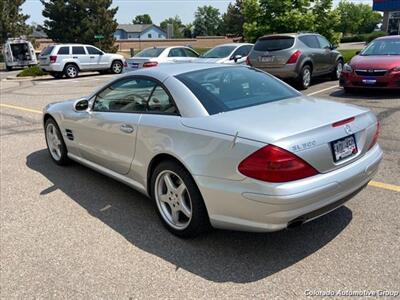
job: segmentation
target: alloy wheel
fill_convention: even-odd
[[[192,204],[189,192],[183,180],[175,173],[169,170],[165,170],[157,176],[155,183],[155,197],[157,206],[163,219],[173,228],[178,230],[182,230],[189,226],[192,216]]]
[[[304,87],[308,87],[310,85],[311,79],[311,73],[309,69],[307,67],[305,70],[304,68],[303,75],[303,85]]]
[[[50,153],[55,160],[58,161],[61,159],[62,154],[61,150],[62,144],[60,139],[59,138],[58,133],[58,129],[51,123],[50,122],[46,128],[46,134],[47,142],[50,152]]]
[[[343,63],[341,62],[340,61],[337,65],[336,70],[336,74],[337,78],[339,78],[342,72],[343,68]]]
[[[117,74],[121,73],[122,69],[122,64],[118,62],[115,62],[113,65],[113,72]]]
[[[74,66],[70,66],[68,67],[67,68],[67,73],[68,77],[73,78],[77,76],[77,71],[75,67]]]

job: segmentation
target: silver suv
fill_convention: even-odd
[[[50,73],[53,77],[58,78],[65,76],[69,78],[74,78],[78,76],[79,72],[92,71],[98,71],[103,72],[110,71],[115,74],[119,74],[122,73],[124,65],[126,65],[124,57],[122,55],[110,53],[106,53],[99,49],[91,45],[75,44],[62,44],[58,45],[52,45],[45,48],[39,55],[39,61],[41,69]]]
[[[294,34],[281,34],[267,35],[259,38],[253,48],[248,57],[247,64],[263,70],[277,77],[287,80],[295,80],[296,84],[299,89],[307,89],[311,82],[312,77],[326,75],[330,75],[333,80],[338,80],[343,67],[344,60],[340,52],[336,50],[337,47],[333,45],[324,37],[319,34],[313,33],[298,33]]]

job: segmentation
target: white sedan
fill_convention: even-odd
[[[209,50],[198,58],[195,62],[204,63],[214,63],[233,64],[237,63],[238,64],[244,64],[246,61],[248,55],[253,48],[253,44],[245,43],[231,43],[219,45]]]
[[[158,66],[159,64],[166,63],[182,63],[193,62],[193,60],[199,57],[199,54],[190,47],[180,46],[176,46],[172,47],[155,47],[147,48],[143,50],[134,56],[127,60],[127,66],[124,70],[127,72],[136,70],[140,68],[145,68]]]

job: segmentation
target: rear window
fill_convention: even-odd
[[[65,47],[60,47],[60,49],[59,49],[57,54],[60,55],[68,55],[69,53],[69,47],[67,46],[63,46]]]
[[[209,50],[200,57],[207,58],[224,58],[228,56],[235,50],[236,46],[218,46]]]
[[[52,51],[54,48],[54,46],[49,46],[45,48],[44,48],[40,54],[41,56],[45,56],[50,55]]]
[[[259,39],[256,43],[254,47],[255,52],[256,51],[274,51],[287,49],[292,47],[294,43],[295,39],[293,37],[285,36],[271,36],[273,37],[268,37]]]
[[[185,84],[199,100],[210,115],[242,108],[299,96],[301,94],[273,77],[259,70],[240,66],[241,67],[224,67],[204,69],[178,75],[175,77]]]
[[[147,48],[140,52],[136,55],[134,56],[137,57],[157,57],[166,49],[164,48]]]

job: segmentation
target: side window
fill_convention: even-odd
[[[69,46],[62,46],[64,47],[60,47],[57,54],[60,55],[68,55],[71,53],[69,53],[70,51]]]
[[[148,100],[156,84],[154,81],[143,79],[135,79],[129,78],[127,79],[123,79],[114,83],[99,93],[97,94],[93,108],[94,111],[111,112],[146,112]]]
[[[86,47],[86,49],[88,53],[88,54],[93,55],[99,55],[103,53],[99,50],[93,47]]]
[[[153,112],[176,113],[177,111],[172,101],[169,96],[166,92],[162,87],[158,85],[154,90],[149,100],[148,105],[148,112]]]
[[[240,55],[243,57],[248,56],[249,53],[252,47],[253,46],[243,46],[239,47],[234,53],[233,56]]]
[[[320,46],[320,48],[324,49],[332,47],[331,46],[331,45],[329,41],[325,38],[321,36],[317,36]]]
[[[180,49],[182,48],[174,48],[172,49],[171,49],[168,56],[171,57],[184,57],[186,56],[184,52]]]
[[[311,35],[300,36],[299,38],[305,45],[311,48],[317,49],[315,48],[320,48],[319,42],[318,41],[316,37],[317,36]]]
[[[197,53],[196,53],[193,51],[187,48],[183,48],[183,52],[184,51],[186,56],[189,57],[198,57]]]
[[[73,46],[72,49],[72,54],[77,55],[85,55],[86,53],[83,46]]]

